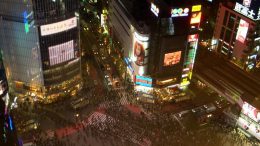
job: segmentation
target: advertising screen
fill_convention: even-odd
[[[65,42],[65,43],[53,46],[52,46],[48,48],[49,52],[49,57],[50,65],[55,65],[69,60],[74,58],[74,43],[72,39],[71,41]]]
[[[260,111],[246,102],[244,102],[242,109],[242,113],[249,117],[250,118],[259,123],[260,121]]]
[[[247,35],[249,24],[250,23],[248,23],[242,19],[241,18],[239,25],[236,37],[236,40],[241,41],[239,42],[244,43]]]
[[[163,66],[171,66],[176,64],[180,62],[181,55],[181,51],[176,51],[178,52],[174,52],[165,54],[164,58],[164,62]]]
[[[40,27],[42,37],[43,36],[49,35],[53,34],[68,30],[73,28],[77,27],[77,19],[78,18],[74,17],[63,21],[50,24],[44,25]]]

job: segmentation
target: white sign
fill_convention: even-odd
[[[157,8],[157,6],[155,4],[151,3],[151,10],[155,15],[156,16],[158,17],[159,12],[159,8]]]
[[[242,113],[246,115],[255,121],[259,123],[260,121],[260,111],[251,105],[246,102],[244,102],[242,109]]]
[[[49,47],[48,49],[49,51],[49,55],[50,65],[53,65],[61,63],[69,60],[74,58],[74,41],[72,40],[67,42],[66,42],[62,44],[57,45]]]
[[[242,19],[241,18],[239,25],[236,37],[236,40],[241,41],[239,42],[244,43],[246,39],[247,34],[249,25],[249,23],[245,21]]]
[[[184,16],[188,16],[189,10],[189,8],[175,8],[171,10],[171,17],[177,17]]]
[[[77,18],[75,17],[59,22],[45,25],[44,25],[40,27],[41,31],[41,35],[44,36],[53,34],[61,32],[77,27]]]
[[[236,2],[236,4],[234,10],[250,18],[256,20],[260,20],[260,7],[257,14],[254,10],[253,10],[248,7]],[[255,18],[255,16],[257,16],[256,19]]]

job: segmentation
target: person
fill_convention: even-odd
[[[142,66],[144,63],[145,52],[143,47],[142,44],[141,44],[137,42],[135,42],[134,49],[134,56],[137,58],[135,62],[137,65]]]

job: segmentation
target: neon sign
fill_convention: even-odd
[[[152,87],[152,78],[141,76],[136,75],[136,85],[139,85],[148,87]]]
[[[171,17],[175,17],[188,16],[189,10],[189,8],[175,8],[171,10]]]
[[[30,26],[28,22],[28,16],[27,11],[24,11],[23,14],[24,20],[24,24],[26,35],[29,31],[29,28]]]

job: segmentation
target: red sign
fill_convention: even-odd
[[[188,42],[193,42],[198,40],[198,34],[192,34],[194,35],[189,35],[188,38]]]

